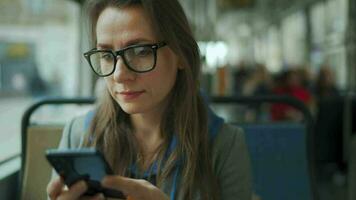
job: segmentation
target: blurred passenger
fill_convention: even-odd
[[[317,99],[318,100],[329,97],[337,97],[339,96],[339,92],[335,84],[334,75],[333,71],[331,70],[329,66],[324,65],[320,69],[317,77],[315,86],[314,91],[315,95]]]
[[[93,49],[83,54],[97,76],[104,77],[106,89],[95,110],[84,116],[77,117],[66,125],[60,145],[60,149],[89,147],[96,148],[103,153],[115,174],[104,178],[99,184],[105,187],[122,191],[128,199],[143,200],[161,200],[190,199],[218,200],[251,199],[251,182],[249,157],[242,130],[237,127],[226,124],[223,119],[215,115],[209,108],[200,91],[199,80],[201,65],[198,45],[194,38],[186,16],[178,0],[92,0],[89,4],[93,44]],[[99,193],[92,197],[83,197],[87,189],[85,181],[79,180],[70,187],[66,188],[62,177],[54,177],[49,184],[47,190],[50,199],[72,200],[77,199],[105,199],[104,195]]]
[[[237,65],[237,69],[234,73],[233,76],[234,85],[233,86],[233,94],[236,95],[242,95],[243,91],[243,88],[248,76],[249,76],[249,71],[248,73],[247,67],[244,61],[241,62],[241,63]]]
[[[33,69],[33,73],[31,74],[29,83],[30,87],[30,91],[33,96],[41,96],[46,95],[48,91],[48,87],[46,83],[41,76],[38,69],[36,65],[34,65]]]
[[[281,95],[287,95],[295,98],[303,102],[309,109],[312,105],[312,96],[310,92],[303,86],[299,73],[295,70],[290,70],[283,73],[279,81],[273,91],[274,94]],[[300,121],[302,118],[302,113],[290,106],[285,104],[273,104],[271,107],[271,114],[272,120],[281,120]]]
[[[316,158],[319,165],[323,168],[330,166],[335,165],[336,169],[342,171],[344,170],[343,149],[344,144],[343,140],[344,110],[344,99],[340,97],[339,92],[335,85],[334,78],[334,74],[329,66],[323,65],[320,69],[317,77],[316,82],[314,89],[315,97],[316,95],[317,110],[315,126],[316,128],[315,134],[317,138],[323,138],[316,141],[316,145],[319,147],[316,150]],[[325,173],[324,175],[329,173]]]
[[[258,96],[271,94],[272,85],[271,80],[270,74],[269,73],[265,66],[261,64],[257,64],[255,69],[251,72],[249,76],[245,82],[243,86],[242,95],[247,96]],[[250,104],[249,108],[248,106],[248,111],[246,111],[245,117],[245,121],[249,122],[258,121],[267,121],[269,117],[268,116],[268,111],[269,109],[268,104]]]
[[[314,82],[312,73],[310,69],[310,66],[306,65],[301,65],[296,68],[296,69],[299,74],[301,81],[302,86],[310,92],[312,92],[313,82]]]
[[[269,73],[264,65],[260,64],[257,64],[256,68],[250,74],[245,82],[243,86],[242,95],[247,96],[265,95],[270,93],[271,91],[271,79]]]

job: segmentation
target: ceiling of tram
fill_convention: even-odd
[[[216,0],[218,7],[222,10],[241,10],[245,9],[262,11],[263,10],[277,10],[281,11],[282,10],[289,9],[294,6],[298,6],[304,4],[314,2],[319,0]]]
[[[218,33],[212,31],[203,31],[209,29],[210,30],[214,27],[217,32],[222,31],[220,32],[228,31],[236,27],[248,25],[250,29],[262,29],[269,24],[279,23],[285,17],[307,5],[322,0],[193,0],[180,0],[186,10],[195,31],[199,33],[200,40],[219,39]],[[245,30],[242,34],[247,34]]]
[[[272,16],[269,14],[273,13],[273,16],[279,16],[294,7],[300,7],[300,5],[310,2],[319,1],[317,0],[178,0],[187,6],[188,15],[194,15],[194,18],[201,16],[201,20],[211,20],[211,23],[215,23],[217,19],[223,16],[227,13],[237,13],[250,16]],[[32,20],[36,21],[35,15],[42,12],[44,5],[51,4],[42,0],[0,0],[0,12],[2,15],[0,23],[10,23],[16,21],[27,21]],[[62,11],[66,9],[52,9],[45,15],[62,15],[57,11]],[[85,0],[72,0],[81,3],[85,2]],[[53,18],[61,19],[61,16],[56,16]],[[22,13],[19,15],[14,15],[11,13]],[[207,7],[211,9],[206,10]],[[27,17],[31,15],[31,18]]]
[[[194,31],[199,33],[199,39],[205,40],[216,39],[218,26],[235,27],[247,24],[254,29],[259,27],[263,27],[265,24],[278,22],[282,18],[287,15],[305,5],[320,0],[179,0],[183,5],[191,22]],[[0,24],[37,24],[41,23],[43,18],[52,19],[58,23],[70,20],[66,17],[68,12],[72,12],[70,3],[77,2],[82,3],[86,0],[58,1],[63,2],[59,8],[57,4],[51,3],[57,1],[29,0],[0,0],[0,13],[2,13],[0,20]],[[19,13],[17,16],[12,13]],[[217,30],[215,31],[205,31],[207,30]]]
[[[282,18],[288,15],[297,10],[299,10],[303,7],[321,0],[216,0],[218,13],[218,18],[228,13],[238,14],[253,21],[266,20],[273,23],[278,21]]]

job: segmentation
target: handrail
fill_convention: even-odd
[[[280,103],[287,104],[293,107],[302,112],[304,117],[307,129],[307,138],[306,136],[308,166],[308,170],[310,174],[310,180],[313,198],[314,200],[318,200],[319,198],[317,186],[316,176],[316,172],[317,168],[315,156],[315,142],[316,140],[314,132],[315,124],[314,119],[311,113],[304,103],[297,99],[291,96],[283,95],[267,95],[263,96],[216,96],[210,97],[210,103],[239,104],[251,104],[274,103]]]
[[[24,169],[26,159],[25,158],[25,153],[27,146],[26,147],[27,135],[27,129],[30,124],[30,118],[33,113],[40,107],[44,105],[49,105],[70,104],[93,104],[96,100],[96,99],[92,97],[82,98],[56,98],[52,97],[50,98],[45,98],[38,101],[30,106],[24,113],[22,117],[21,126],[21,168],[19,178],[20,179],[19,194],[21,194],[23,175],[25,168]]]

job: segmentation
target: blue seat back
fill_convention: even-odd
[[[262,198],[262,200],[280,200],[284,199],[293,200],[311,200],[313,197],[311,190],[310,176],[308,170],[307,141],[306,137],[307,131],[304,124],[274,123],[272,124],[246,124],[242,125],[246,136],[246,140],[251,157],[253,177],[253,186],[254,192]]]

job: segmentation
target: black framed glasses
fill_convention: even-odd
[[[107,49],[103,49],[103,50],[95,48],[83,54],[93,71],[99,76],[103,77],[111,75],[115,70],[117,61],[119,55],[123,60],[124,64],[126,65],[128,69],[137,73],[142,73],[151,71],[155,68],[156,64],[157,56],[157,50],[162,47],[166,45],[165,41],[153,44],[140,44],[129,46],[125,48],[115,51]]]

